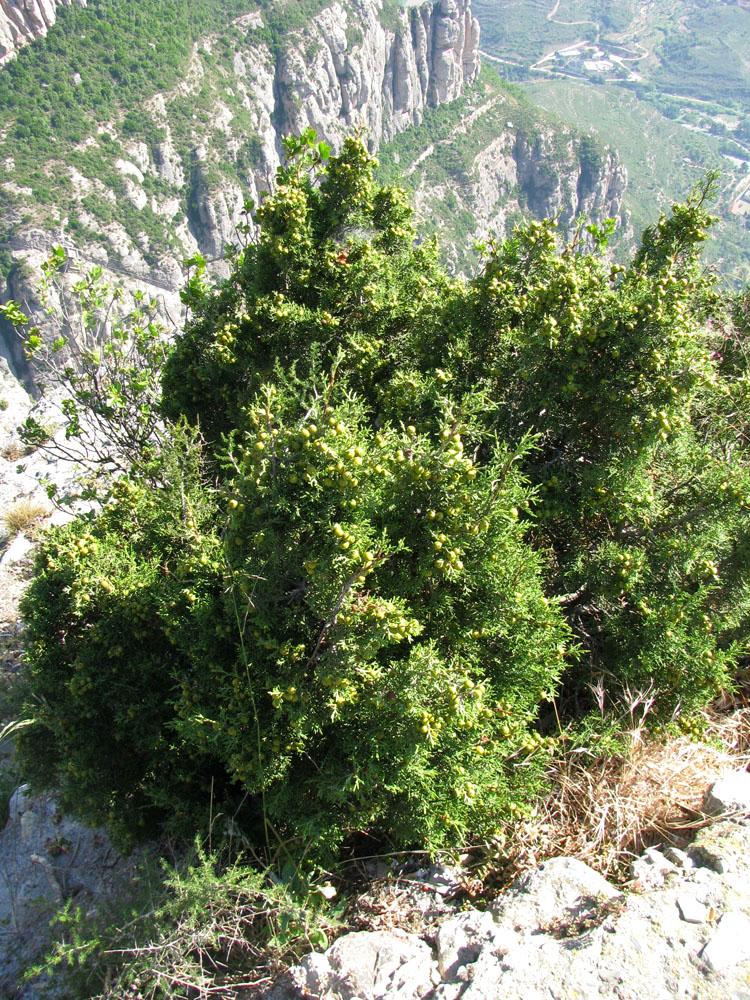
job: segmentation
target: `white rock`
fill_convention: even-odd
[[[30,807],[30,801],[29,788],[28,784],[22,784],[11,795],[8,806],[9,822],[14,822],[19,819]]]
[[[72,0],[4,0],[0,5],[0,65],[15,54],[22,46],[45,35],[48,29],[55,21],[56,16],[55,11],[56,6],[62,4],[69,6]]]
[[[317,952],[313,952],[302,959],[299,968],[301,975],[295,975],[294,978],[299,981],[299,985],[307,992],[321,993],[332,972],[330,965],[325,955]]]
[[[48,520],[49,525],[56,526],[61,526],[69,523],[75,519],[75,514],[70,511],[57,508],[53,511]]]
[[[664,856],[671,862],[678,867],[687,870],[694,869],[694,861],[686,852],[673,846],[669,846],[664,849]]]
[[[675,865],[670,861],[658,850],[654,848],[648,848],[643,855],[631,864],[630,869],[632,877],[637,880],[646,888],[658,888],[663,885],[667,876],[677,870]]]
[[[555,858],[526,873],[514,882],[507,894],[493,904],[492,911],[499,923],[522,930],[539,931],[556,922],[562,917],[572,920],[593,912],[604,902],[621,897],[621,893],[613,887],[598,873],[581,861],[573,858]]]
[[[339,939],[324,953],[332,972],[323,985],[324,989],[332,989],[344,1000],[366,1000],[382,997],[386,995],[403,998],[420,996],[431,988],[434,965],[431,948],[417,936],[399,931],[354,932]]]
[[[15,536],[5,551],[0,559],[0,565],[14,565],[20,563],[26,558],[33,547],[33,543],[23,534]]]
[[[683,894],[678,896],[676,902],[682,918],[685,922],[699,924],[703,923],[707,920],[709,913],[709,909],[689,894]]]
[[[466,966],[475,962],[484,946],[495,939],[498,929],[491,913],[473,910],[466,913],[461,913],[442,922],[438,931],[436,943],[438,958],[438,968],[443,979],[449,982],[457,982],[462,978],[461,972]]]
[[[25,420],[33,406],[33,402],[26,390],[11,372],[7,361],[4,357],[0,357],[0,451],[7,451],[12,446],[20,447],[20,441],[16,428]]]
[[[719,923],[716,933],[702,951],[700,957],[709,969],[713,971],[723,971],[750,958],[750,919],[743,913],[735,911],[724,914]]]
[[[63,815],[54,800],[47,796],[30,796],[28,785],[17,788],[9,801],[9,821],[0,834],[0,925],[5,931],[5,940],[0,951],[0,996],[34,1000],[39,994],[39,983],[19,986],[23,972],[37,961],[39,949],[50,935],[50,919],[63,898],[75,898],[84,905],[96,895],[120,889],[131,880],[137,852],[126,862],[118,858],[104,830],[88,828]],[[53,990],[51,997],[63,996]]]
[[[707,812],[716,815],[728,813],[750,814],[750,774],[746,771],[736,771],[723,776],[714,783],[706,794],[704,807]]]
[[[437,864],[417,872],[417,877],[433,890],[440,895],[450,895],[460,889],[461,877],[459,870],[441,864]]]

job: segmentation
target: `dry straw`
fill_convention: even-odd
[[[705,714],[701,740],[683,736],[662,741],[644,740],[641,728],[632,732],[633,747],[630,753],[598,755],[591,751],[572,752],[553,764],[550,776],[554,793],[535,810],[535,814],[516,827],[503,852],[514,875],[552,856],[576,856],[615,881],[627,881],[630,861],[648,846],[665,845],[685,846],[709,819],[702,810],[706,788],[723,772],[747,766],[750,761],[750,709],[746,701],[729,712],[711,711]]]
[[[48,504],[33,497],[19,499],[5,510],[0,517],[7,533],[12,536],[25,532],[37,522],[46,516],[50,509]]]

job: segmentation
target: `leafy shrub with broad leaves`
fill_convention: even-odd
[[[229,812],[250,838],[325,857],[357,831],[380,831],[402,844],[438,845],[489,834],[528,802],[539,786],[553,740],[541,734],[538,718],[564,681],[579,694],[603,675],[612,700],[637,689],[662,718],[706,701],[729,678],[747,648],[747,516],[750,494],[745,440],[747,367],[737,332],[699,262],[707,189],[645,234],[642,249],[624,272],[605,263],[606,230],[591,230],[594,251],[557,246],[553,223],[532,224],[488,251],[485,270],[471,283],[450,279],[439,266],[434,242],[417,247],[405,194],[373,182],[373,160],[356,137],[335,158],[308,133],[290,141],[275,191],[255,212],[261,235],[234,252],[231,277],[210,289],[199,264],[183,295],[192,315],[168,356],[160,379],[147,378],[152,408],[138,414],[149,440],[126,476],[116,473],[100,496],[102,510],[46,537],[24,609],[29,631],[30,725],[18,737],[26,774],[37,786],[61,784],[66,802],[90,818],[115,824],[125,840],[164,824],[193,829],[212,805]],[[120,369],[116,382],[129,388],[115,413],[127,418],[133,383]],[[97,399],[109,399],[107,370],[96,369]],[[69,379],[77,403],[86,404],[87,380]],[[140,337],[152,360],[159,338]]]

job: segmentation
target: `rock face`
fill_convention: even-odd
[[[63,816],[50,797],[30,798],[25,786],[20,786],[10,799],[8,823],[0,834],[0,915],[4,931],[4,940],[0,958],[0,994],[29,1000],[38,994],[38,985],[22,984],[22,975],[38,957],[41,946],[51,935],[49,924],[51,914],[61,909],[67,900],[88,901],[93,906],[97,897],[104,897],[124,891],[132,877],[135,859],[123,860],[113,848],[104,831],[84,827]],[[50,997],[61,996],[60,992],[52,990]]]
[[[479,26],[472,14],[470,0],[440,0],[400,12],[392,30],[382,24],[381,3],[365,0],[355,6],[334,2],[304,31],[302,44],[293,46],[282,54],[275,69],[274,87],[266,94],[278,93],[278,107],[267,109],[279,133],[297,132],[309,124],[326,135],[333,126],[340,133],[364,123],[374,145],[421,121],[424,109],[455,100],[479,73]]]
[[[56,7],[61,5],[70,7],[72,0],[0,0],[0,65],[14,56],[22,46],[46,34],[48,29],[56,21]],[[86,0],[75,0],[81,6],[86,6]]]
[[[435,145],[419,156],[419,163],[405,168],[420,178],[415,190],[415,204],[419,215],[433,226],[449,231],[452,219],[461,215],[472,218],[471,237],[484,241],[490,233],[503,237],[521,217],[556,218],[563,233],[568,235],[579,215],[598,223],[608,218],[615,219],[618,229],[626,230],[628,223],[622,214],[622,197],[627,184],[627,172],[613,151],[605,150],[596,160],[588,161],[580,155],[580,137],[559,127],[555,129],[542,124],[533,138],[525,131],[516,131],[512,121],[504,121],[512,109],[503,117],[503,97],[497,97],[497,107],[482,111],[485,120],[493,114],[498,121],[494,138],[471,159],[463,176],[436,183],[429,173],[430,161],[442,153]],[[463,125],[458,125],[452,142],[459,151]],[[456,267],[466,266],[459,253],[456,259]]]
[[[552,136],[541,134],[531,141],[525,133],[520,133],[516,140],[513,153],[518,179],[532,214],[538,217],[554,217],[562,208],[572,212],[572,219],[582,213],[588,218],[616,217],[619,213],[622,198],[627,182],[626,170],[611,151],[597,159],[580,159],[576,172],[560,173],[550,168]]]
[[[736,819],[725,820],[703,830],[687,852],[672,851],[673,862],[652,849],[643,865],[662,872],[658,888],[645,889],[639,881],[624,895],[580,860],[557,857],[524,874],[487,911],[467,910],[448,915],[425,940],[419,934],[364,932],[344,936],[323,954],[309,955],[293,973],[293,984],[280,984],[271,991],[269,1000],[300,1000],[304,997],[386,1000],[594,1000],[606,997],[627,1000],[686,998],[693,1000],[747,1000],[750,971],[750,824],[739,808]],[[731,779],[730,785],[745,785],[748,775],[744,772]],[[716,798],[728,786],[726,782],[716,790]]]
[[[50,159],[46,166],[50,176],[64,178],[69,192],[57,201],[58,229],[51,231],[48,218],[39,217],[34,195],[21,176],[14,180],[15,163],[6,159],[0,194],[11,195],[2,222],[14,234],[2,247],[35,271],[48,248],[60,244],[84,264],[100,264],[118,278],[168,297],[164,316],[179,319],[178,291],[185,279],[181,261],[200,251],[220,276],[225,244],[234,241],[246,198],[271,188],[282,156],[281,137],[312,126],[337,151],[344,135],[362,125],[372,149],[422,120],[425,110],[455,100],[479,74],[479,27],[471,11],[471,0],[442,0],[419,7],[384,6],[383,0],[335,0],[302,27],[285,33],[282,45],[270,46],[260,10],[241,19],[248,32],[229,60],[217,66],[210,38],[196,46],[184,77],[173,92],[158,94],[145,103],[141,112],[159,138],[149,143],[125,136],[118,121],[99,127],[99,135],[115,144],[110,177],[104,182],[97,172],[87,176],[64,159]],[[0,39],[19,21],[47,26],[55,19],[53,0],[0,0]],[[33,300],[34,281],[12,274],[7,288],[0,287],[0,299]],[[1,348],[16,373],[30,383],[23,359],[8,330],[0,330]],[[174,109],[210,91],[211,109],[175,123]],[[96,201],[107,208],[97,215]],[[94,135],[84,145],[97,146]],[[65,228],[73,221],[75,236]],[[128,209],[118,215],[118,202]]]

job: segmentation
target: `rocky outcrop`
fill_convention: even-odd
[[[64,816],[50,797],[31,798],[25,785],[16,790],[10,800],[8,823],[0,834],[0,916],[4,929],[4,942],[0,957],[0,990],[3,996],[30,999],[39,995],[39,982],[24,985],[23,975],[39,957],[40,950],[51,938],[50,913],[59,912],[68,900],[87,901],[93,907],[96,900],[121,894],[129,885],[135,868],[136,856],[123,860],[113,848],[105,830],[87,828]],[[61,998],[64,994],[53,989],[47,995]]]
[[[455,100],[479,73],[479,26],[472,14],[470,0],[443,0],[400,11],[392,28],[383,25],[381,3],[365,0],[355,6],[336,2],[322,12],[302,34],[299,42],[282,54],[275,72],[279,106],[274,117],[280,133],[296,132],[307,124],[326,134],[332,126],[340,133],[364,123],[374,145],[421,121],[424,109]]]
[[[522,875],[487,911],[471,909],[453,913],[424,935],[394,931],[359,932],[342,937],[323,954],[308,955],[293,972],[292,983],[280,984],[271,991],[269,1000],[301,1000],[310,996],[346,1000],[547,1000],[600,1000],[604,997],[626,1000],[693,998],[697,1000],[746,1000],[750,965],[750,820],[750,774],[741,771],[715,786],[707,799],[706,810],[733,815],[704,829],[687,851],[651,851],[633,867],[637,879],[625,894],[585,864],[573,858],[555,858]],[[659,878],[643,884],[644,872],[658,870]]]
[[[246,198],[258,200],[262,191],[271,189],[282,155],[281,137],[312,126],[337,151],[345,133],[364,125],[371,149],[421,121],[426,109],[455,100],[479,75],[479,27],[471,11],[471,0],[438,0],[420,7],[384,6],[383,0],[335,0],[302,27],[286,33],[281,44],[269,45],[260,10],[241,19],[250,32],[234,53],[231,65],[216,66],[210,37],[195,48],[191,62],[174,92],[158,94],[145,103],[143,114],[161,134],[157,142],[134,141],[121,133],[119,121],[99,128],[120,146],[112,155],[112,173],[122,178],[117,188],[97,175],[88,176],[64,160],[47,163],[48,175],[62,177],[74,199],[58,211],[59,229],[43,232],[32,190],[13,180],[14,163],[6,161],[6,180],[0,184],[12,198],[12,217],[5,220],[16,235],[2,248],[36,268],[47,247],[65,244],[82,263],[99,263],[117,279],[155,285],[171,299],[169,318],[179,317],[176,294],[184,279],[182,260],[200,251],[219,276],[226,270],[221,261],[226,244],[233,241]],[[192,124],[176,126],[171,107],[209,89],[214,100],[209,115],[192,115]],[[17,374],[30,381],[21,355],[6,329],[4,350]],[[33,281],[23,288],[0,288],[0,298],[33,302]],[[52,0],[38,1],[48,24],[54,13]],[[72,238],[66,228],[71,220],[77,228]],[[107,207],[97,215],[96,203]],[[18,11],[36,6],[30,1]],[[84,145],[97,144],[93,136]]]
[[[597,157],[579,157],[574,170],[566,172],[554,170],[553,136],[548,133],[536,135],[532,141],[523,131],[516,137],[513,152],[518,182],[529,209],[536,217],[554,217],[562,213],[564,222],[570,222],[582,213],[588,219],[599,219],[618,216],[627,180],[627,172],[613,152],[604,153]]]
[[[73,1],[84,7],[87,0],[0,0],[0,65],[14,56],[22,46],[44,36],[55,21],[57,6],[70,6]]]
[[[750,955],[750,774],[742,771],[718,780],[706,798],[705,812],[718,814],[687,849],[650,850],[633,864],[633,879],[623,892],[583,862],[566,856],[548,860],[522,875],[484,911],[459,906],[461,871],[437,865],[395,877],[399,904],[412,928],[409,932],[395,927],[345,934],[323,953],[312,953],[265,993],[266,1000],[502,1000],[670,1000],[679,996],[695,1000],[747,1000]],[[6,928],[6,944],[0,962],[0,987],[25,1000],[37,996],[38,984],[17,985],[16,977],[33,962],[49,936],[50,916],[71,899],[92,910],[122,893],[133,870],[134,859],[122,860],[113,849],[104,830],[86,829],[63,815],[49,796],[33,798],[23,786],[10,799],[8,823],[0,835],[0,915]]]

